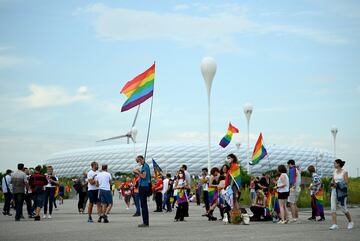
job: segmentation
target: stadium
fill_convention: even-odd
[[[79,176],[82,172],[90,169],[90,162],[97,161],[101,164],[107,164],[111,173],[120,172],[130,172],[136,167],[135,158],[136,154],[143,154],[146,145],[137,143],[136,147],[131,144],[109,145],[104,145],[64,151],[52,154],[45,162],[46,165],[52,165],[57,175],[61,177],[70,177]],[[203,143],[161,143],[155,144],[149,145],[146,159],[152,169],[152,164],[151,159],[157,160],[156,161],[163,171],[175,174],[182,164],[187,164],[189,172],[193,175],[200,174],[203,167],[207,167],[208,153],[207,145]],[[327,176],[331,175],[333,170],[333,156],[331,152],[313,147],[306,147],[279,145],[270,145],[266,147],[268,155],[256,165],[251,167],[251,174],[259,174],[271,169],[275,169],[280,164],[286,164],[289,159],[294,159],[303,171],[311,164],[318,167],[318,173]],[[213,145],[211,151],[211,166],[221,166],[229,153],[233,153],[237,155],[241,161],[241,166],[246,169],[246,147],[237,148],[234,144],[230,144],[227,148],[224,149],[217,145]]]

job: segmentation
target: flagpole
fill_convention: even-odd
[[[151,121],[152,117],[152,112],[153,104],[154,92],[151,98],[151,102],[150,113],[148,127],[147,136],[145,150],[144,156],[144,160],[146,160],[147,151],[149,138],[150,130]],[[154,63],[155,65],[155,60]]]

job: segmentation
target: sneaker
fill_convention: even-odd
[[[348,227],[347,227],[349,230],[353,228],[354,226],[354,222],[349,222],[348,225]]]
[[[132,216],[134,217],[137,217],[141,215],[136,213]]]
[[[317,220],[319,222],[325,221],[325,218],[319,218],[321,219]]]
[[[308,220],[312,221],[316,221],[316,218],[314,217],[309,217]]]
[[[339,228],[340,227],[336,224],[334,224],[328,229],[333,230],[338,230]]]
[[[45,213],[43,216],[43,219],[46,219],[47,217],[47,215]]]
[[[52,217],[49,213],[48,218],[49,219],[53,218]]]
[[[34,219],[34,221],[40,221],[40,216],[35,216]]]
[[[285,224],[287,223],[283,220],[281,220],[276,223],[278,224]]]
[[[4,210],[2,213],[3,215],[7,215],[7,214]]]
[[[104,219],[104,223],[109,223],[109,221],[106,215],[103,219]]]
[[[8,216],[12,216],[12,214],[10,213],[7,214]]]
[[[103,217],[104,216],[99,216],[98,221],[98,223],[101,223],[101,221]]]
[[[89,216],[88,219],[88,223],[92,223],[93,221],[91,216]]]

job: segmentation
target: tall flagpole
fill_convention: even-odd
[[[154,95],[154,91],[153,89],[153,94],[151,98],[151,103],[150,114],[149,118],[148,129],[146,143],[144,156],[144,160],[146,160],[147,150],[148,146],[148,142],[149,138],[150,130],[152,115],[153,101]],[[155,65],[155,60],[154,63]]]

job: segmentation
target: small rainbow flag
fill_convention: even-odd
[[[154,171],[154,175],[156,180],[161,179],[162,179],[162,173],[161,175],[162,170],[159,166],[155,161],[156,160],[152,159]]]
[[[252,157],[252,163],[251,161],[250,165],[255,165],[259,163],[267,154],[267,152],[263,144],[263,141],[262,134],[261,132],[254,148],[253,154]]]
[[[153,96],[154,83],[155,73],[155,62],[151,67],[144,72],[137,76],[135,78],[128,82],[126,84],[122,89],[120,93],[121,93],[125,94],[128,98],[122,107],[121,112],[126,111],[138,105],[139,105],[148,99]]]
[[[235,183],[239,191],[241,187],[241,176],[240,167],[235,163],[231,163],[231,165],[227,174],[225,181],[225,186],[228,186],[230,182],[230,180],[229,175],[231,178],[231,186],[234,182]]]
[[[227,134],[222,138],[219,144],[221,147],[225,148],[231,141],[233,133],[239,133],[239,131],[236,127],[231,124],[231,123],[230,121],[228,128]]]

